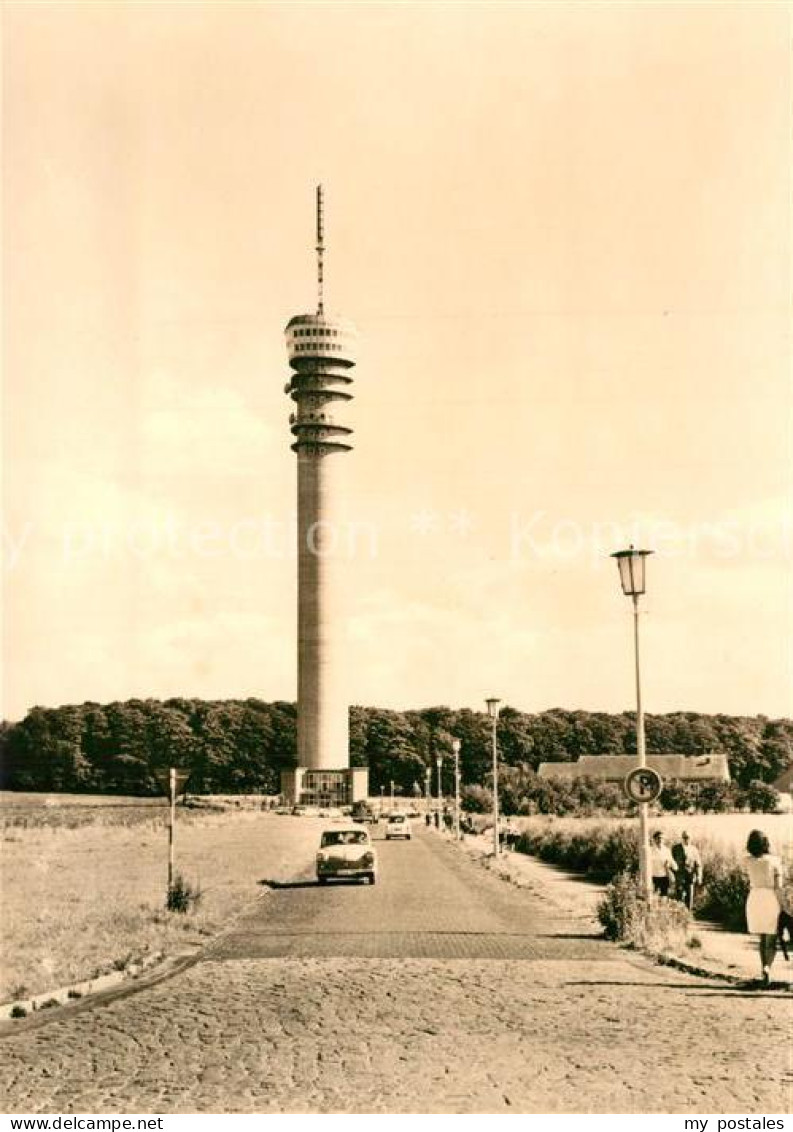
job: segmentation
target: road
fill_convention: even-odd
[[[378,842],[382,875],[376,887],[341,884],[321,888],[306,879],[270,889],[253,911],[210,947],[202,960],[177,976],[101,1005],[88,1003],[3,1038],[0,1094],[9,1112],[430,1112],[469,1113],[593,1112],[776,1113],[791,1109],[790,1000],[780,994],[745,991],[655,966],[583,932],[538,897],[516,889],[476,866],[452,845],[424,831],[410,842]]]

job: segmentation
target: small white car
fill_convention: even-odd
[[[325,884],[330,879],[345,878],[361,879],[375,885],[377,877],[377,857],[368,831],[357,825],[345,825],[323,831],[316,859],[316,871],[318,884]]]
[[[400,838],[411,839],[411,825],[407,815],[396,813],[390,815],[387,821],[385,829],[385,837],[387,840],[395,838]]]

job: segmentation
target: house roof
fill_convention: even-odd
[[[622,782],[628,773],[638,765],[637,755],[583,755],[575,762],[544,762],[539,765],[537,774],[542,778],[566,781],[587,777],[608,781]],[[664,780],[674,779],[700,781],[730,781],[730,776],[727,755],[713,753],[698,755],[648,753],[646,757],[647,765],[656,770]]]

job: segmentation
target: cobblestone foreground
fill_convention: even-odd
[[[1,1078],[7,1112],[556,1112],[788,1112],[791,1098],[789,999],[731,989],[627,959],[582,965],[568,961],[458,960],[267,959],[201,963],[178,978],[109,1004],[77,1012],[3,1041]]]
[[[600,940],[588,916],[548,902],[540,887],[528,893],[500,880],[439,839],[423,835],[406,844],[378,842],[382,874],[376,886],[317,886],[304,873],[272,890],[210,947],[201,961],[174,977],[109,1000],[90,1002],[20,1024],[0,1039],[0,1108],[14,1112],[265,1112],[686,1112],[773,1113],[791,1110],[790,996],[741,989],[656,966]]]

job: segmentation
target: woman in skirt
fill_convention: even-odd
[[[759,946],[763,984],[768,985],[770,968],[774,960],[777,942],[777,926],[780,908],[780,894],[782,886],[782,868],[780,860],[770,853],[769,840],[760,830],[753,830],[749,835],[746,846],[749,855],[745,867],[749,877],[750,889],[746,905],[747,928],[750,933],[758,934],[760,938]]]

